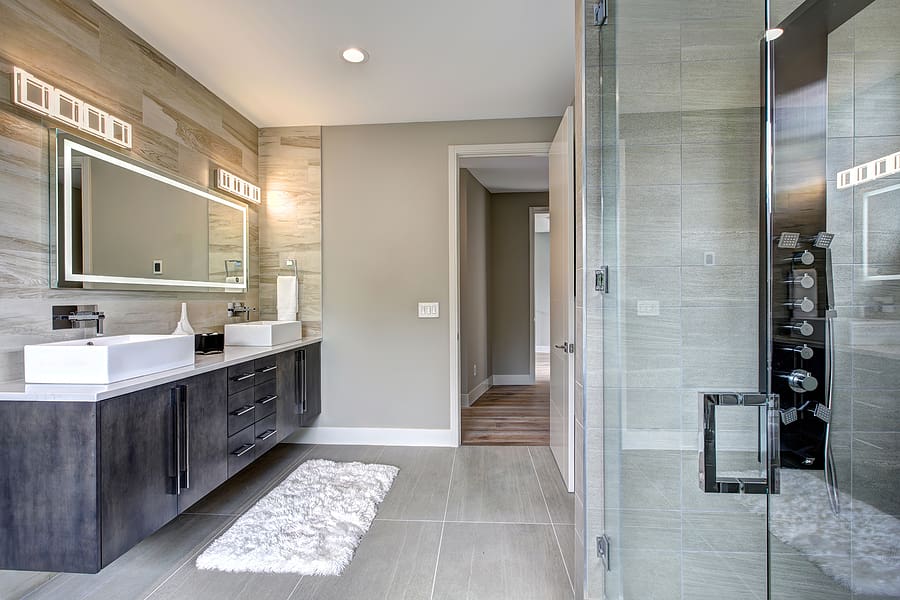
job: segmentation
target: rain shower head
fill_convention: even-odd
[[[820,403],[815,406],[813,412],[814,416],[819,419],[826,423],[830,423],[832,416],[832,410],[824,405]]]
[[[834,234],[823,231],[809,239],[814,247],[826,249],[830,247],[834,237]]]
[[[777,244],[780,249],[794,249],[798,247],[800,239],[800,234],[796,232],[782,232],[779,237]]]

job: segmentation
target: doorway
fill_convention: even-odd
[[[533,226],[528,210],[534,208],[553,209],[549,191],[544,202],[524,202],[526,227],[523,231],[526,248],[520,255],[525,259],[524,266],[517,270],[525,279],[525,291],[518,296],[525,301],[525,316],[520,327],[513,327],[515,336],[524,337],[523,347],[525,352],[524,371],[520,365],[493,359],[504,355],[491,351],[489,370],[481,371],[464,351],[466,319],[462,319],[463,301],[470,301],[463,294],[462,277],[470,274],[469,255],[463,252],[463,246],[469,242],[468,232],[461,229],[463,215],[468,219],[467,206],[461,205],[460,196],[467,175],[460,175],[460,168],[478,169],[471,159],[539,158],[550,172],[551,143],[471,146],[453,146],[449,147],[451,299],[450,313],[451,341],[451,354],[457,361],[451,384],[451,426],[462,444],[464,411],[468,412],[469,405],[480,402],[485,406],[488,392],[493,387],[496,394],[526,394],[544,403],[536,409],[544,420],[552,420],[553,414],[547,401],[554,377],[564,378],[560,388],[564,394],[571,390],[571,378],[567,377],[574,366],[574,356],[568,352],[575,333],[561,330],[554,333],[562,343],[547,345],[565,348],[561,355],[563,369],[558,369],[541,391],[541,382],[536,381],[536,361],[533,307],[529,307],[535,300],[529,279],[533,277],[533,261],[530,265]],[[571,110],[569,110],[558,135],[556,147],[562,150],[562,168],[557,170],[560,177],[574,180],[571,126]],[[556,271],[563,271],[557,281],[574,284],[574,262],[568,248],[574,245],[574,222],[560,230],[565,234],[559,247],[566,251],[561,254],[557,251]],[[574,444],[564,433],[557,445],[563,452],[553,453],[562,477],[571,488],[571,469]],[[562,410],[556,422],[556,433],[574,431],[574,397],[559,398]],[[566,197],[559,196],[556,205],[567,210],[558,222],[565,223],[572,218],[573,195],[569,197],[574,181],[565,181],[561,188]],[[568,314],[560,322],[568,324],[572,318],[571,302],[574,289],[561,291],[563,312]],[[501,320],[511,313],[506,304],[499,304],[500,308],[488,311],[485,320]],[[541,444],[554,446],[545,433]],[[499,274],[502,278],[513,272],[502,268]],[[497,324],[487,327],[486,331],[497,331]],[[493,280],[499,273],[494,272],[489,275]]]

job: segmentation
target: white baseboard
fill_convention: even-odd
[[[288,443],[318,444],[327,445],[371,445],[404,446],[455,447],[459,444],[457,438],[450,429],[417,429],[383,428],[329,427],[313,427],[301,429],[284,441]]]
[[[493,385],[497,386],[504,385],[534,385],[534,380],[530,374],[499,375],[493,375]]]
[[[546,354],[550,353],[550,346],[536,346],[535,348],[535,352],[537,353],[541,353]]]
[[[476,386],[467,396],[467,402],[466,406],[470,406],[480,398],[493,385],[494,385],[492,376],[487,378]]]

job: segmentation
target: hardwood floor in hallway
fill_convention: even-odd
[[[503,445],[548,446],[550,442],[550,367],[549,354],[539,353],[536,358],[535,384],[526,386],[493,386],[470,407],[463,407],[461,413],[462,445]]]

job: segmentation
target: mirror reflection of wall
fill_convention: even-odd
[[[205,282],[210,274],[207,248],[209,244],[208,207],[209,201],[190,193],[172,189],[161,183],[102,161],[83,157],[82,197],[85,273],[127,277],[152,277]],[[154,273],[154,261],[162,261],[161,273]]]
[[[247,209],[242,203],[223,199],[202,189],[167,178],[92,145],[74,140],[65,134],[59,134],[57,198],[59,264],[65,264],[64,253],[69,247],[71,271],[67,277],[63,268],[57,286],[99,289],[125,289],[133,284],[154,285],[157,280],[162,288],[190,286],[194,290],[233,289],[239,291],[246,289]],[[68,191],[71,206],[68,214],[64,207]]]

